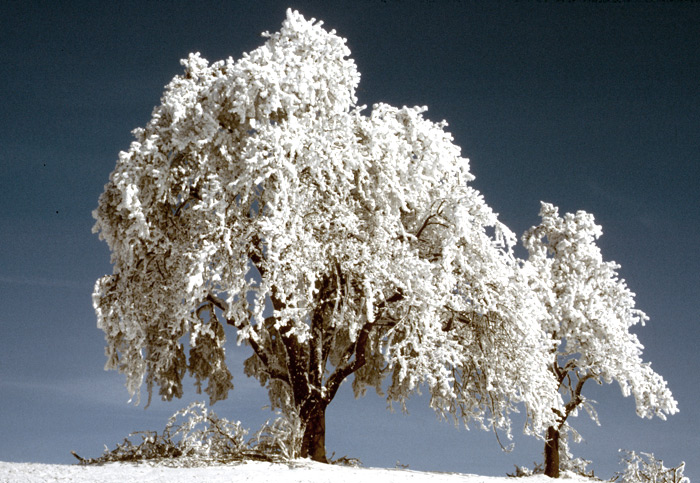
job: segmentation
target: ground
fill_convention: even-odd
[[[358,481],[379,481],[386,483],[542,483],[553,481],[546,476],[536,476],[515,480],[511,478],[428,472],[420,472],[403,469],[354,468],[319,464],[304,459],[285,464],[277,464],[261,462],[249,462],[238,464],[182,468],[176,468],[162,465],[113,463],[100,466],[56,465],[0,462],[0,483],[45,483],[50,482],[99,483],[180,483],[195,481],[205,481],[209,483],[238,482],[315,483],[354,483]],[[565,475],[561,483],[589,483],[593,481],[584,478]]]

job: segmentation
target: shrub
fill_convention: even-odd
[[[111,451],[106,447],[103,455],[97,458],[83,458],[72,452],[82,465],[97,465],[112,462],[129,462],[152,461],[180,466],[192,466],[215,463],[224,463],[247,460],[286,461],[299,457],[299,451],[302,432],[298,418],[280,413],[276,419],[267,421],[252,439],[246,440],[249,431],[244,429],[239,422],[232,422],[218,416],[212,411],[208,410],[203,402],[195,402],[171,416],[165,428],[160,434],[155,431],[138,431],[130,434]]]
[[[678,466],[671,468],[667,468],[663,465],[663,461],[654,457],[652,453],[637,453],[633,451],[619,450],[625,454],[621,458],[621,464],[625,465],[624,472],[618,472],[613,480],[618,480],[622,483],[690,483],[689,479],[683,476],[683,472],[685,467],[685,462],[681,462]]]

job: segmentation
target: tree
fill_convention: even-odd
[[[96,229],[112,251],[113,274],[97,280],[93,300],[99,326],[106,334],[107,367],[125,373],[129,392],[137,397],[144,378],[150,399],[154,386],[166,401],[183,394],[183,378],[188,371],[214,402],[225,398],[234,385],[225,361],[225,326],[235,327],[238,342],[253,349],[244,370],[267,388],[272,406],[302,421],[301,455],[325,462],[325,410],[343,382],[353,375],[353,391],[360,396],[371,386],[381,395],[388,375],[387,400],[402,403],[416,388],[427,386],[435,410],[490,428],[509,428],[509,414],[521,401],[527,405],[531,430],[537,432],[551,420],[541,408],[552,408],[555,380],[546,372],[547,356],[537,320],[526,309],[532,302],[511,250],[515,238],[468,183],[472,178],[468,163],[441,124],[423,118],[424,108],[397,108],[378,103],[366,117],[354,94],[360,78],[343,39],[290,10],[280,32],[267,35],[266,44],[239,59],[209,63],[196,54],[183,61],[186,74],[173,78],[146,128],[134,130],[135,140],[120,157],[95,211]],[[185,335],[189,334],[189,354],[185,354]]]
[[[624,280],[618,278],[619,264],[604,261],[596,241],[602,234],[602,228],[594,223],[594,216],[582,211],[560,217],[557,208],[547,203],[542,203],[540,214],[542,222],[524,233],[523,242],[530,253],[524,268],[530,278],[532,288],[545,306],[546,317],[542,319],[542,327],[552,342],[550,370],[557,380],[560,390],[567,399],[562,409],[554,409],[558,421],[548,428],[545,446],[545,475],[558,478],[560,461],[560,434],[562,430],[573,431],[566,423],[569,416],[576,415],[579,408],[584,408],[597,423],[595,408],[582,393],[584,384],[590,380],[609,383],[617,381],[624,396],[634,395],[638,416],[650,418],[656,416],[665,419],[665,415],[677,412],[677,404],[662,377],[651,369],[651,363],[644,363],[641,358],[643,346],[629,328],[647,320],[647,316],[635,307],[634,295],[628,288]]]

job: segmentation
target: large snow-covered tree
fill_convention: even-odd
[[[325,461],[325,411],[342,383],[352,376],[356,396],[370,387],[400,403],[420,386],[428,388],[435,410],[491,428],[509,428],[509,412],[524,402],[531,432],[540,432],[553,421],[548,408],[557,407],[556,383],[547,370],[547,345],[538,321],[538,310],[511,250],[515,238],[470,185],[469,165],[442,124],[425,119],[424,108],[397,108],[377,103],[366,116],[354,96],[360,77],[343,39],[290,10],[280,32],[268,35],[264,45],[236,61],[230,59],[210,65],[197,53],[184,60],[185,74],[172,79],[146,127],[134,130],[135,140],[120,157],[95,211],[95,229],[111,248],[113,273],[97,281],[93,298],[99,326],[106,334],[107,367],[125,373],[129,392],[137,396],[144,379],[150,396],[154,387],[165,400],[183,395],[183,378],[188,371],[213,402],[225,398],[234,385],[225,360],[225,327],[230,326],[239,341],[252,349],[244,370],[267,388],[272,405],[298,417],[304,429],[300,455]]]
[[[523,267],[531,282],[531,287],[544,305],[546,317],[542,319],[542,327],[552,342],[550,368],[565,399],[563,408],[554,410],[558,422],[548,428],[545,446],[545,474],[554,477],[559,476],[560,454],[560,434],[562,430],[574,431],[567,426],[567,419],[583,407],[597,423],[595,407],[582,393],[584,384],[590,380],[608,383],[617,381],[624,396],[634,395],[637,413],[641,417],[664,417],[678,411],[677,405],[664,379],[651,368],[651,364],[643,362],[641,357],[643,346],[630,328],[647,320],[646,314],[635,307],[634,295],[616,272],[621,267],[614,262],[604,261],[596,241],[603,233],[591,214],[581,211],[560,217],[556,206],[542,202],[540,214],[541,223],[524,233],[523,241],[530,254]]]

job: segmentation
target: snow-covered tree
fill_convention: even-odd
[[[95,211],[96,229],[112,250],[113,274],[98,279],[93,298],[99,326],[106,334],[108,367],[126,374],[128,390],[137,397],[144,378],[150,399],[154,386],[165,400],[183,395],[183,378],[188,371],[213,402],[225,398],[234,385],[225,361],[225,326],[232,326],[238,341],[253,349],[244,370],[267,388],[273,406],[297,417],[303,428],[301,455],[325,461],[325,410],[343,382],[353,375],[353,390],[360,396],[370,386],[400,404],[418,387],[428,387],[434,409],[487,427],[508,428],[510,410],[525,401],[532,431],[538,432],[552,422],[543,409],[556,405],[555,379],[548,373],[546,347],[526,283],[511,252],[514,237],[470,185],[469,165],[442,124],[425,119],[424,108],[397,108],[379,103],[365,116],[354,95],[360,78],[343,39],[290,10],[280,32],[268,35],[264,45],[236,61],[230,59],[210,64],[196,53],[184,60],[185,74],[172,79],[146,127],[133,131],[136,139],[120,157]]]
[[[666,381],[641,359],[643,346],[629,328],[647,320],[647,316],[635,307],[634,295],[616,272],[621,267],[613,262],[605,262],[596,241],[602,234],[602,228],[596,224],[592,215],[582,211],[560,217],[556,206],[543,202],[540,213],[541,223],[527,231],[522,239],[530,255],[523,268],[530,278],[531,287],[538,295],[545,307],[546,317],[542,319],[542,327],[552,342],[550,368],[557,380],[565,401],[563,408],[554,410],[558,418],[557,423],[548,428],[545,446],[545,475],[556,477],[559,473],[560,432],[564,429],[576,435],[572,428],[566,426],[567,418],[583,407],[597,423],[597,415],[591,401],[582,394],[584,384],[590,380],[608,383],[617,381],[624,396],[634,395],[638,416],[650,418],[656,416],[665,419],[665,415],[677,412],[677,404],[667,386]]]

